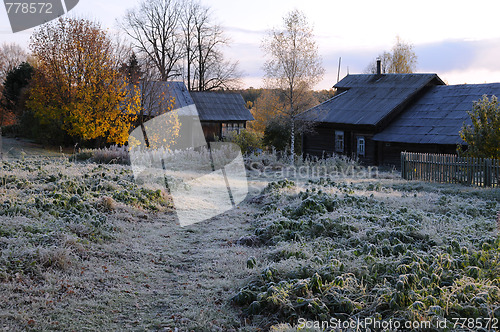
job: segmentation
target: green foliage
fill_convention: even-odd
[[[3,84],[3,95],[5,99],[5,106],[7,109],[16,113],[23,107],[24,107],[25,91],[29,83],[34,72],[34,68],[27,62],[23,62],[18,66],[13,69],[14,70],[9,71]]]
[[[468,112],[473,125],[467,125],[464,123],[460,136],[468,145],[466,153],[473,157],[500,159],[500,109],[497,97],[493,95],[490,100],[485,94],[482,98],[474,103],[472,112]]]
[[[151,211],[156,211],[162,208],[168,208],[170,204],[163,191],[138,187],[129,171],[110,168],[101,165],[96,166],[82,177],[71,177],[60,172],[52,175],[39,166],[33,169],[30,160],[23,162],[4,162],[3,169],[6,175],[0,176],[0,182],[6,190],[31,192],[25,200],[0,200],[0,215],[12,217],[23,216],[42,219],[46,221],[58,221],[78,223],[95,227],[106,227],[107,217],[101,209],[102,203],[98,200],[103,197],[112,197],[115,201],[131,206]],[[19,171],[26,170],[34,175],[29,178],[9,174],[14,169]],[[49,184],[50,190],[41,191],[32,189]]]
[[[282,151],[283,152],[290,149],[291,122],[281,118],[275,118],[267,123],[264,133],[263,139],[263,143],[265,146],[272,147],[278,151]],[[296,130],[295,133],[295,153],[301,153],[301,132]]]
[[[289,148],[289,139],[291,132],[291,126],[284,123],[276,119],[269,122],[265,128],[263,140],[263,144],[267,146],[272,147],[279,151],[284,151]]]
[[[228,134],[224,139],[225,142],[231,142],[237,144],[241,149],[243,154],[249,154],[263,149],[263,145],[262,143],[263,139],[262,135],[256,132],[248,130],[243,130],[239,133],[233,131]]]
[[[18,120],[17,135],[32,139],[44,145],[50,142],[51,145],[58,146],[66,145],[71,142],[73,142],[73,140],[56,122],[42,123],[39,117],[37,117],[33,111],[26,109],[20,116]]]

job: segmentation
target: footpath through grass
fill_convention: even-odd
[[[260,257],[259,249],[236,245],[238,238],[248,232],[251,218],[256,212],[253,207],[245,206],[203,223],[184,228],[178,226],[169,196],[165,193],[164,184],[136,185],[129,166],[86,163],[74,163],[62,158],[50,159],[40,157],[10,160],[0,163],[0,329],[7,331],[146,331],[177,331],[247,330],[229,300],[232,294],[252,272],[245,267],[246,257],[250,255]]]
[[[0,327],[5,330],[176,331],[230,331],[295,330],[300,319],[323,321],[371,318],[382,321],[441,321],[446,318],[452,323],[454,318],[477,319],[491,331],[496,319],[500,318],[500,244],[497,234],[496,214],[500,207],[500,190],[402,181],[394,176],[387,179],[312,179],[303,184],[285,180],[270,183],[262,192],[266,178],[257,177],[260,163],[249,168],[251,192],[247,201],[238,208],[205,222],[182,228],[177,225],[170,200],[162,183],[139,186],[134,180],[129,166],[71,162],[64,158],[23,158],[0,163]],[[261,163],[271,171],[276,167]],[[448,330],[460,330],[451,324]]]

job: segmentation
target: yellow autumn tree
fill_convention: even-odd
[[[34,77],[29,100],[27,106],[34,111],[42,123],[55,123],[70,135],[85,140],[103,138],[110,143],[123,144],[127,141],[130,130],[140,108],[140,95],[138,89],[130,85],[119,69],[120,61],[110,37],[97,23],[84,19],[62,18],[54,22],[43,25],[31,35],[30,49],[38,64]]]
[[[262,93],[256,100],[251,110],[251,112],[255,119],[255,121],[249,122],[249,128],[259,133],[263,134],[268,123],[272,120],[281,116],[285,115],[284,109],[285,109],[284,103],[281,101],[276,91],[271,89],[265,89]]]

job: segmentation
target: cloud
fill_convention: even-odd
[[[464,70],[472,66],[475,60],[480,42],[463,40],[446,40],[444,41],[426,44],[416,45],[414,49],[418,59],[417,67],[419,71],[434,72],[443,72],[455,70]]]
[[[242,28],[238,27],[230,26],[225,26],[224,29],[224,31],[236,33],[247,34],[260,36],[264,36],[267,32],[266,30],[255,30]]]

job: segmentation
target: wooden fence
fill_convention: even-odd
[[[500,160],[495,159],[477,158],[459,157],[455,155],[413,153],[401,152],[401,170],[403,178],[409,180],[420,180],[432,182],[447,183],[456,183],[474,186],[493,187],[500,187]]]

